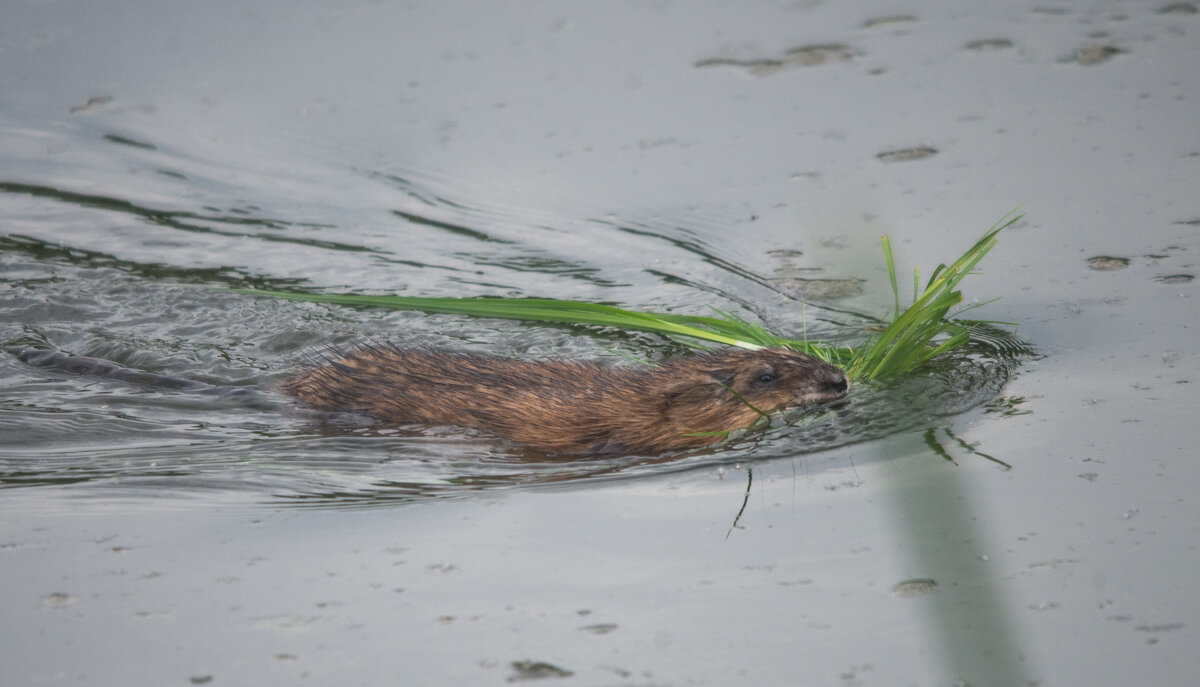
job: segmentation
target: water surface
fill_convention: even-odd
[[[6,672],[15,683],[500,684],[531,678],[577,684],[1126,684],[1130,675],[1168,685],[1194,674],[1196,529],[1195,335],[1197,14],[1188,3],[1070,2],[1056,7],[923,2],[907,7],[829,3],[544,3],[440,5],[272,3],[15,4],[0,29],[0,342],[0,520]],[[327,347],[391,339],[524,357],[661,358],[686,352],[680,344],[641,334],[302,304],[230,293],[230,286],[440,296],[550,296],[701,315],[719,306],[786,334],[852,341],[892,305],[877,241],[890,233],[903,270],[953,259],[998,218],[1022,202],[1028,215],[964,285],[968,302],[1002,298],[977,313],[1021,327],[900,383],[856,387],[846,405],[793,426],[691,454],[577,462],[554,461],[460,428],[390,428],[351,418],[315,418],[271,388]],[[61,350],[226,390],[168,389],[26,365],[13,351]]]

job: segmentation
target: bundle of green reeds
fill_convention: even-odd
[[[437,298],[247,290],[241,292],[297,300],[356,306],[368,306],[507,319],[598,326],[654,332],[671,337],[683,337],[747,348],[787,347],[816,356],[845,369],[849,377],[870,380],[906,375],[932,358],[966,345],[971,339],[972,328],[980,322],[957,318],[970,307],[953,314],[949,311],[964,300],[957,287],[997,243],[996,235],[1023,217],[1012,212],[987,231],[971,248],[950,265],[942,264],[935,269],[922,291],[919,284],[919,272],[914,269],[913,303],[901,311],[898,279],[889,237],[882,238],[882,250],[895,300],[891,321],[871,334],[862,346],[854,347],[780,337],[756,324],[726,312],[714,309],[715,317],[635,311],[598,303],[538,298]]]

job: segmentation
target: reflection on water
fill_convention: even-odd
[[[811,338],[855,342],[873,318],[799,301],[774,279],[734,258],[734,238],[703,221],[552,217],[457,199],[420,174],[351,170],[356,184],[383,186],[388,202],[371,223],[306,206],[299,211],[270,184],[242,189],[235,201],[212,176],[214,164],[132,135],[107,133],[76,145],[101,146],[108,156],[175,172],[129,188],[100,183],[78,186],[0,178],[0,204],[12,221],[0,240],[0,341],[10,353],[0,360],[7,387],[0,401],[0,487],[57,487],[78,495],[160,497],[188,494],[249,492],[271,501],[316,506],[359,507],[533,485],[575,484],[816,452],[940,423],[937,419],[992,401],[1029,351],[1015,336],[987,328],[974,346],[901,381],[855,385],[848,398],[820,411],[781,417],[709,449],[673,455],[563,461],[504,443],[483,433],[453,428],[386,428],[357,416],[317,416],[287,401],[272,386],[325,346],[384,339],[529,355],[658,359],[687,351],[683,345],[640,333],[328,307],[232,295],[225,287],[357,289],[424,295],[533,295],[580,299],[681,312],[702,312],[710,306],[744,312],[775,327],[804,327]]]

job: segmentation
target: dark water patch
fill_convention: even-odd
[[[131,147],[138,148],[145,150],[158,150],[158,146],[116,134],[105,134],[101,138],[108,142]]]
[[[862,24],[862,28],[872,28],[891,27],[905,25],[913,23],[917,21],[917,17],[912,15],[890,15],[881,17],[869,19]]]
[[[891,150],[880,153],[876,157],[881,161],[886,163],[903,162],[928,158],[938,153],[937,149],[927,146],[919,146],[917,147]]]
[[[247,217],[244,212],[232,215],[202,215],[195,212],[158,209],[144,206],[122,199],[75,192],[58,188],[11,182],[0,182],[0,193],[19,194],[48,199],[80,207],[114,212],[136,217],[150,224],[188,232],[238,238],[251,238],[271,242],[287,243],[330,250],[356,252],[373,252],[371,248],[334,241],[310,238],[301,238],[276,234],[236,231],[218,228],[227,225],[279,230],[297,226],[311,228],[325,225],[297,224],[284,220],[262,217]],[[206,223],[219,226],[205,226]]]
[[[1194,278],[1194,275],[1188,274],[1175,274],[1171,275],[1164,275],[1155,278],[1155,281],[1164,284],[1183,284],[1192,282]]]
[[[723,256],[714,248],[685,227],[674,227],[668,230],[630,222],[613,222],[609,220],[595,219],[593,223],[602,225],[632,236],[651,239],[652,243],[658,243],[679,250],[686,255],[694,256],[704,264],[714,267],[719,271],[734,277],[741,282],[755,285],[779,294],[783,293],[770,280],[762,275],[760,270],[749,268]],[[645,271],[662,279],[712,292],[712,287],[701,287],[701,283],[689,277],[673,274],[658,268],[647,268]],[[720,291],[722,296],[736,296],[733,292]],[[689,265],[689,274],[694,274],[694,265]]]
[[[225,284],[234,287],[244,287],[270,289],[293,287],[304,282],[298,279],[265,277],[245,272],[242,268],[231,266],[205,267],[186,267],[154,262],[140,262],[118,258],[112,254],[70,246],[62,242],[54,242],[17,234],[0,236],[0,253],[22,253],[40,262],[62,264],[89,270],[101,270],[110,269],[149,280],[168,280],[183,283]]]
[[[1013,41],[1003,38],[994,38],[992,39],[982,39],[969,42],[964,46],[965,49],[977,52],[989,52],[1005,50],[1013,47]]]
[[[400,191],[407,197],[431,208],[446,208],[459,211],[471,211],[469,206],[447,198],[430,189],[425,188],[415,180],[398,174],[373,170],[360,170],[365,177],[385,184]],[[426,221],[436,222],[414,214],[417,218],[417,224]]]
[[[394,209],[395,215],[409,222],[443,230],[459,236],[462,236],[482,242],[491,242],[509,244],[516,243],[509,240],[501,239],[469,227],[432,219]]]
[[[600,268],[567,261],[548,256],[528,255],[519,255],[515,256],[480,256],[473,259],[474,264],[482,266],[499,267],[523,273],[538,273],[581,280],[602,287],[633,286],[627,282],[621,283],[602,277]]]
[[[482,217],[486,214],[462,204],[450,202],[437,198],[428,201],[451,213],[460,215],[463,219],[459,222],[429,218],[409,211],[393,210],[393,215],[418,226],[441,230],[470,241],[445,252],[463,261],[463,267],[423,264],[412,261],[387,258],[388,261],[415,267],[441,268],[465,274],[478,274],[471,268],[485,267],[523,274],[544,274],[576,279],[591,285],[603,287],[632,286],[627,282],[620,282],[604,277],[602,267],[588,264],[586,260],[569,260],[553,255],[545,248],[539,247],[527,239],[508,238],[470,225],[474,222],[494,223],[495,219]],[[506,292],[513,291],[513,285],[470,277],[458,277],[454,282]],[[504,247],[497,251],[483,252],[474,242]],[[557,233],[552,227],[538,228],[550,236]]]
[[[1175,2],[1162,7],[1157,11],[1161,14],[1195,14],[1199,11],[1195,4],[1188,2]]]
[[[840,43],[827,43],[802,46],[788,50],[780,57],[744,60],[725,58],[712,58],[698,61],[694,65],[699,68],[714,67],[731,67],[743,69],[754,76],[769,76],[778,72],[794,68],[816,66],[833,63],[850,61],[858,55],[851,47]]]
[[[258,407],[274,409],[279,403],[268,401],[265,392],[255,388],[240,386],[216,385],[185,377],[151,372],[146,370],[128,367],[104,359],[72,355],[59,350],[7,345],[6,350],[27,365],[48,369],[62,373],[109,379],[128,384],[161,391],[182,391],[214,397],[237,407]]]

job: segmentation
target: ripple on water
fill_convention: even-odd
[[[89,131],[85,126],[70,142],[81,160],[104,160],[89,183],[74,188],[30,181],[0,183],[11,231],[0,238],[0,342],[103,359],[138,372],[124,375],[75,374],[30,366],[11,354],[0,355],[6,393],[0,400],[0,489],[55,489],[76,498],[139,499],[168,504],[188,495],[208,502],[236,498],[319,507],[352,508],[534,486],[571,485],[811,453],[921,427],[993,399],[1027,351],[1013,336],[988,333],[971,349],[898,382],[855,384],[850,397],[820,412],[776,418],[775,428],[757,428],[709,449],[679,454],[579,460],[540,455],[473,430],[377,426],[355,415],[314,417],[273,392],[272,385],[329,346],[388,339],[522,356],[660,358],[686,349],[652,335],[293,303],[231,294],[227,287],[361,289],[418,295],[542,295],[703,314],[710,304],[771,322],[795,322],[815,338],[853,339],[859,331],[838,323],[850,314],[799,301],[792,287],[760,269],[766,248],[739,241],[720,212],[682,217],[608,213],[579,217],[506,206],[498,191],[428,174],[361,169],[310,169],[299,163],[285,185],[275,176],[239,174],[237,189],[224,180],[231,170],[201,153],[134,131]],[[816,44],[779,57],[798,66],[848,60],[856,54],[844,45]],[[123,170],[164,170],[177,174],[144,176],[139,185],[121,185]],[[153,381],[169,377],[199,382],[168,389]],[[447,198],[445,188],[462,188],[468,197]],[[316,199],[297,207],[295,197]]]

